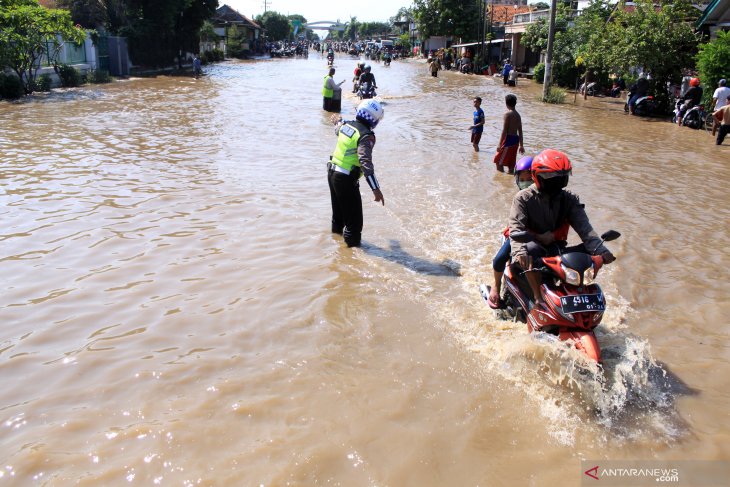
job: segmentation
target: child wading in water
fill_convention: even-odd
[[[507,110],[504,115],[504,123],[499,145],[496,153],[494,157],[494,162],[497,166],[497,171],[504,172],[504,166],[507,166],[509,174],[513,174],[518,150],[522,154],[524,154],[523,139],[523,134],[520,114],[515,109],[517,99],[515,95],[510,94],[506,96],[506,102]]]
[[[479,152],[479,143],[483,132],[485,120],[485,116],[483,111],[480,107],[482,99],[479,97],[475,97],[473,101],[473,105],[475,109],[473,113],[473,124],[470,128],[471,132],[471,141],[475,152]]]

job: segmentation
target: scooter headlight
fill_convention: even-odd
[[[581,275],[575,270],[562,265],[562,269],[565,274],[565,282],[571,285],[578,286],[581,284]]]

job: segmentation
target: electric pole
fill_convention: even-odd
[[[264,13],[268,12],[267,11],[268,7],[269,6],[271,2],[269,0],[265,0],[263,1]]]
[[[552,75],[552,59],[553,47],[555,32],[555,21],[557,0],[552,0],[551,3],[550,14],[549,31],[546,56],[543,89],[543,97],[542,95],[543,102],[547,101],[548,94]]]

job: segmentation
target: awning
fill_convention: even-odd
[[[479,45],[482,43],[480,42],[472,42],[474,43],[470,43],[458,44],[450,46],[451,47],[463,47]],[[505,41],[505,39],[497,39],[489,41],[484,41],[484,44],[494,44],[501,43]]]

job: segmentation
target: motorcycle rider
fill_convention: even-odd
[[[542,257],[577,251],[602,256],[605,265],[612,262],[616,259],[602,243],[600,238],[593,229],[584,208],[576,194],[564,189],[567,185],[572,171],[572,166],[566,154],[553,149],[545,149],[532,160],[531,172],[534,185],[522,190],[514,197],[510,213],[510,234],[527,231],[533,234],[536,241],[525,244],[512,242],[512,262],[525,271],[534,302],[543,304],[540,289],[542,278],[540,271],[532,271],[534,265],[539,263]],[[567,234],[570,226],[576,231],[583,243],[573,247],[567,247]]]
[[[371,66],[368,64],[364,64],[363,72],[360,76],[359,84],[363,87],[363,84],[368,82],[372,84],[373,88],[378,88],[374,76],[371,72]]]
[[[376,100],[368,99],[361,102],[357,108],[355,121],[338,120],[335,131],[338,137],[337,145],[328,163],[328,183],[330,191],[332,210],[332,232],[342,234],[348,247],[360,246],[363,223],[362,201],[359,188],[359,177],[364,173],[367,182],[374,194],[374,201],[384,203],[384,198],[374,173],[374,167],[372,159],[372,150],[376,141],[373,130],[383,118],[384,110]]]
[[[635,105],[637,100],[647,95],[649,84],[644,73],[640,73],[638,79],[634,84],[630,86],[629,91],[631,95],[628,102],[629,110],[631,115],[635,115]]]
[[[504,231],[504,240],[502,245],[493,259],[492,264],[494,276],[494,283],[490,290],[487,302],[490,307],[494,309],[498,309],[503,307],[500,299],[501,293],[502,279],[506,265],[510,258],[511,248],[509,237],[509,226]],[[532,156],[523,156],[517,163],[515,167],[515,180],[516,184],[520,190],[526,189],[533,184],[531,169],[533,158]]]
[[[680,107],[677,117],[678,126],[682,126],[683,119],[686,112],[693,107],[700,104],[703,93],[703,89],[699,78],[693,77],[690,81],[690,88],[679,100],[683,102]]]

